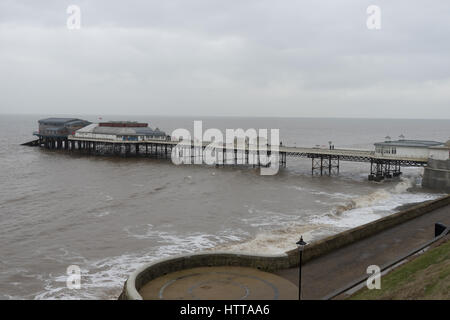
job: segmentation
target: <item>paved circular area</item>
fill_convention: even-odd
[[[146,300],[160,299],[179,300],[186,299],[211,300],[215,299],[220,300],[240,300],[244,299],[267,300],[275,300],[280,299],[284,300],[297,299],[298,291],[297,287],[291,282],[286,279],[271,273],[261,271],[256,269],[243,267],[225,267],[201,267],[178,271],[152,280],[141,288],[140,293]]]

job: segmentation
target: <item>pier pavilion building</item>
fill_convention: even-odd
[[[408,140],[401,138],[399,140],[391,141],[388,136],[384,142],[379,142],[375,143],[375,156],[396,156],[400,157],[423,158],[428,158],[430,151],[430,147],[442,146],[444,144],[442,142],[423,140]]]
[[[84,139],[99,140],[116,142],[121,141],[138,141],[161,140],[166,140],[167,137],[164,131],[159,130],[159,128],[153,129],[149,127],[147,123],[132,122],[124,121],[114,121],[112,122],[103,122],[90,124],[76,131],[72,137],[76,139],[79,138]]]

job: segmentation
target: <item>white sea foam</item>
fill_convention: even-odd
[[[93,215],[100,218],[101,217],[102,217],[106,216],[110,214],[110,211],[103,211],[101,212],[94,212]]]
[[[299,220],[300,213],[292,214],[286,214],[284,213],[271,211],[254,209],[252,210],[249,209],[249,213],[254,214],[254,216],[247,218],[242,218],[241,221],[248,225],[252,227],[269,227],[273,228],[276,227],[280,227],[292,225],[292,223],[297,223]],[[307,214],[307,210],[303,210],[303,214]]]
[[[317,225],[309,225],[293,224],[291,226],[279,229],[259,233],[251,239],[244,242],[231,244],[222,245],[213,249],[217,251],[227,251],[254,254],[281,254],[296,247],[295,243],[299,240],[299,235],[302,235],[306,241],[310,241],[314,238],[313,233],[320,227]]]
[[[285,187],[289,189],[294,189],[298,191],[305,192],[307,192],[313,195],[321,195],[326,196],[330,198],[337,199],[348,199],[352,198],[356,196],[355,194],[346,193],[338,192],[328,192],[320,190],[310,189],[298,186],[293,185]]]
[[[357,195],[351,194],[347,194],[338,192],[328,193],[330,192],[312,190],[309,192],[314,195],[322,195],[326,196],[330,198],[337,199],[350,199],[356,196]]]
[[[317,215],[310,218],[311,223],[326,225],[339,228],[352,228],[375,220],[390,214],[394,213],[396,208],[405,204],[421,202],[438,198],[441,194],[431,194],[420,192],[408,192],[409,189],[415,186],[415,179],[414,178],[404,178],[393,186],[378,190],[368,195],[361,196],[353,199],[343,205],[341,205],[326,213],[321,215]]]
[[[141,239],[156,238],[160,245],[147,252],[133,253],[92,261],[84,259],[79,260],[84,262],[81,266],[81,288],[77,290],[68,289],[66,286],[67,274],[41,276],[41,281],[44,282],[44,290],[34,296],[35,299],[117,299],[123,286],[124,282],[131,272],[145,264],[167,257],[183,254],[207,250],[226,243],[243,241],[243,236],[249,236],[242,230],[226,230],[216,235],[196,233],[185,235],[155,230],[152,225],[148,225],[148,231],[144,234],[133,234],[128,227],[126,232],[131,236]]]
[[[252,253],[259,253],[263,252],[274,254],[281,253],[287,250],[295,248],[295,243],[301,233],[307,239],[317,239],[351,228],[356,227],[394,213],[398,207],[407,204],[421,202],[438,198],[442,194],[431,194],[420,192],[409,192],[416,184],[415,177],[406,177],[394,185],[388,183],[384,188],[363,196],[346,195],[341,193],[330,193],[313,190],[313,194],[348,200],[345,204],[338,206],[323,214],[309,215],[305,212],[301,215],[289,215],[277,212],[258,210],[254,208],[249,209],[250,213],[258,214],[253,217],[242,219],[243,222],[254,227],[260,227],[261,231],[253,238],[242,243],[234,244],[220,247],[233,251],[242,251]],[[330,204],[319,200],[315,200],[325,205]]]

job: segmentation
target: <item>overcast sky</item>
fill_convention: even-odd
[[[419,1],[405,0],[280,0],[161,0],[157,1],[113,0],[0,0],[0,113],[179,115],[232,116],[427,118],[450,118],[450,0]],[[67,6],[77,4],[81,10],[81,30],[67,29]],[[368,5],[381,7],[381,30],[369,30],[366,25]]]

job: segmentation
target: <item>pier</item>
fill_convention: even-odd
[[[23,145],[37,146],[52,150],[63,150],[95,155],[130,157],[146,157],[172,159],[175,164],[212,164],[218,166],[233,165],[250,166],[255,168],[273,166],[274,161],[278,162],[278,167],[286,167],[288,158],[292,159],[301,158],[311,159],[311,175],[338,175],[341,161],[368,163],[370,167],[369,180],[380,181],[386,178],[392,178],[401,175],[401,167],[426,167],[430,162],[430,158],[437,158],[445,162],[449,155],[449,147],[442,142],[423,140],[407,140],[402,134],[399,140],[392,141],[389,136],[385,137],[385,141],[374,143],[375,150],[336,149],[330,144],[329,148],[287,146],[282,144],[276,145],[271,145],[256,138],[250,141],[249,136],[241,139],[235,138],[233,143],[197,141],[189,139],[180,141],[157,128],[153,129],[146,124],[132,121],[113,121],[96,123],[74,118],[49,118],[39,120],[39,130],[33,134],[39,138]]]
[[[279,146],[279,161],[280,167],[287,167],[287,158],[311,158],[311,175],[338,175],[341,161],[370,163],[370,172],[369,179],[378,181],[385,178],[391,178],[400,175],[402,167],[426,167],[428,158],[416,158],[392,155],[377,155],[374,151],[366,150],[307,148],[301,147]],[[70,135],[66,137],[56,137],[50,138],[42,137],[34,144],[52,150],[64,150],[94,155],[106,155],[128,157],[149,157],[170,159],[174,148],[177,147],[182,159],[191,158],[193,164],[210,143],[204,143],[200,146],[194,143],[182,143],[175,141],[157,139],[141,141],[112,141],[104,139],[78,138]],[[216,145],[217,165],[245,165],[259,168],[264,163],[261,159],[260,150],[255,146],[240,148],[232,144]],[[266,154],[271,155],[269,147]]]

